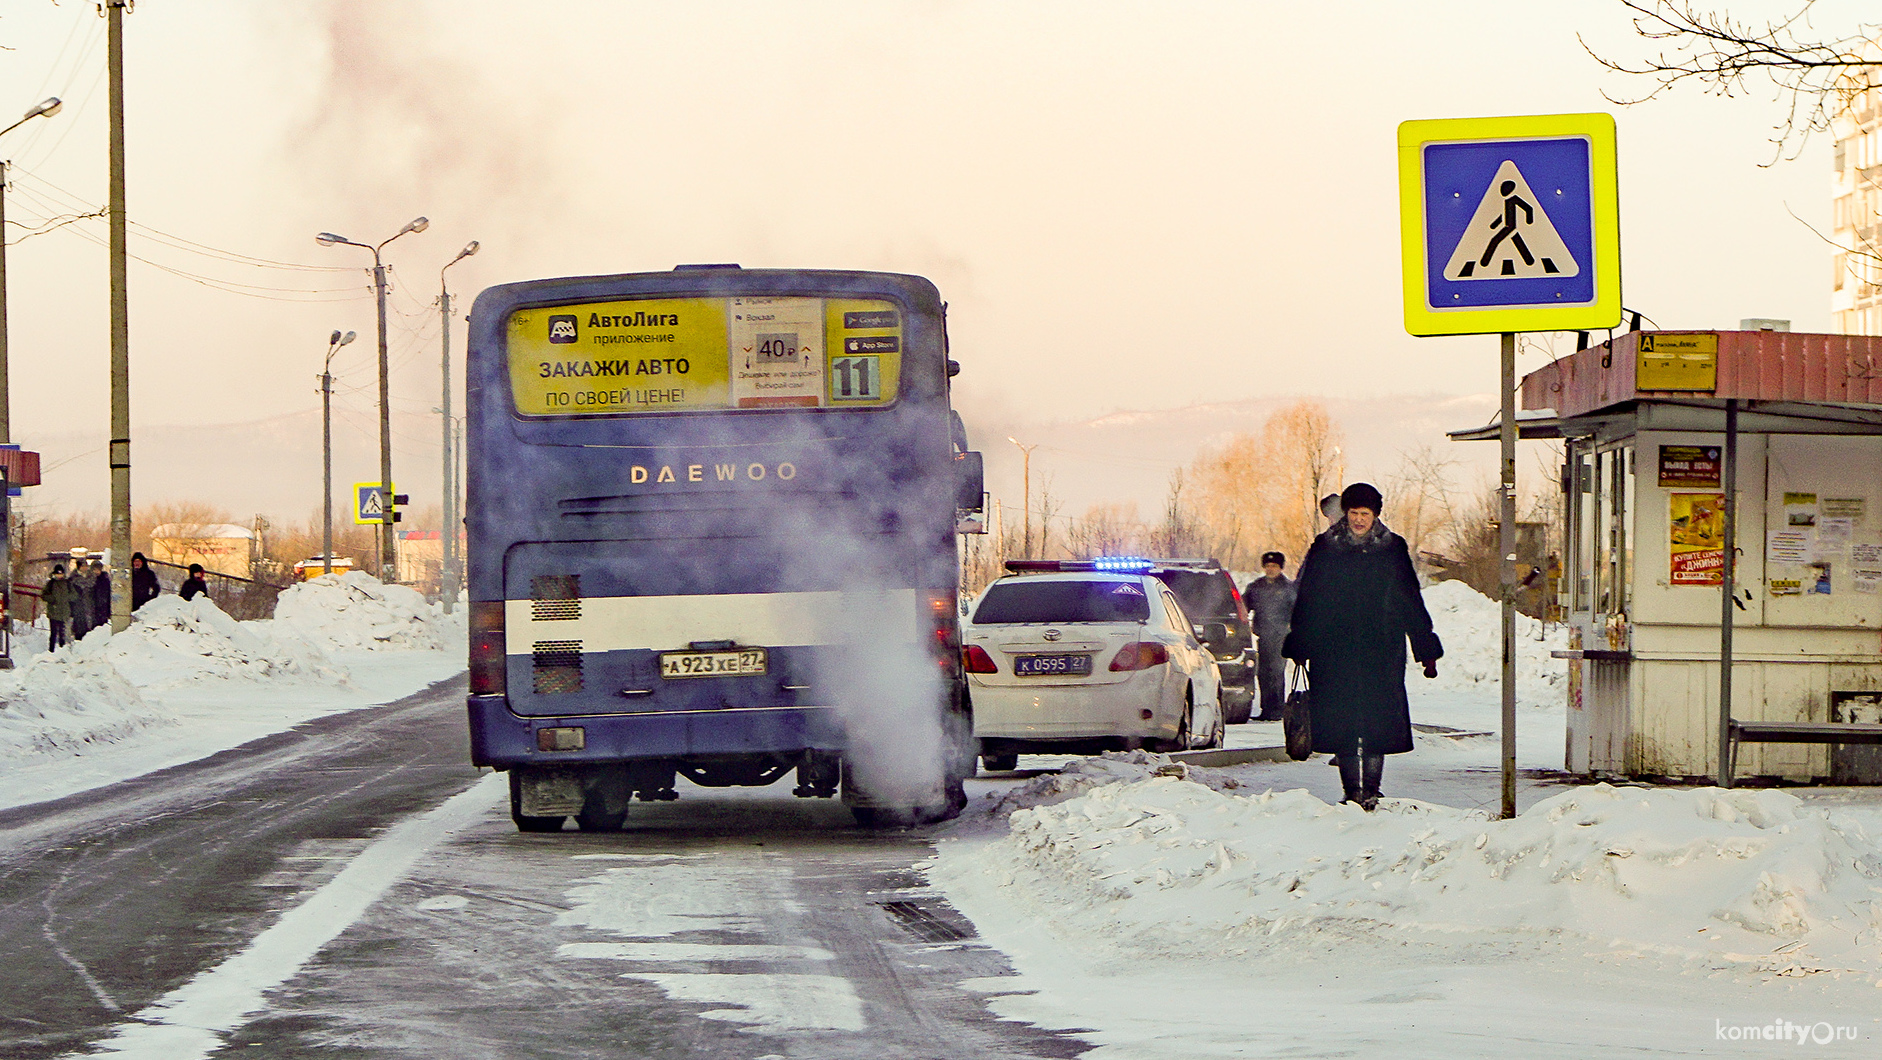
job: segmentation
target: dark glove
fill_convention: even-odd
[[[1423,663],[1424,676],[1428,679],[1433,679],[1437,677],[1437,665],[1435,660],[1428,660]]]
[[[1413,658],[1422,663],[1433,663],[1442,657],[1444,653],[1440,639],[1435,632],[1415,632],[1410,634],[1410,639]]]
[[[1304,664],[1307,660],[1302,639],[1298,637],[1295,631],[1290,630],[1283,641],[1282,650],[1283,657],[1298,664]]]

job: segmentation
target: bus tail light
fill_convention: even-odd
[[[963,668],[967,673],[980,674],[998,673],[997,665],[990,655],[979,645],[967,645],[962,652]]]
[[[1168,663],[1168,651],[1163,645],[1151,642],[1135,642],[1123,646],[1108,666],[1112,672],[1134,671]]]
[[[933,591],[925,594],[922,619],[926,630],[926,638],[940,668],[950,677],[957,675],[961,663],[958,619],[956,609],[957,593]]]
[[[470,631],[469,644],[469,690],[472,695],[503,695],[506,691],[505,601],[473,602],[469,606]]]

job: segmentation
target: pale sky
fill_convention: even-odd
[[[1628,59],[1646,53],[1613,0],[1315,4],[1231,2],[595,2],[142,0],[126,19],[129,211],[133,222],[131,290],[134,426],[252,421],[318,409],[316,376],[332,328],[361,333],[339,358],[341,430],[373,432],[373,314],[363,250],[314,244],[321,229],[376,243],[422,213],[432,228],[392,244],[394,408],[421,414],[438,403],[438,269],[472,238],[484,249],[449,273],[464,312],[483,285],[553,275],[662,270],[683,262],[892,270],[930,276],[948,300],[963,414],[999,428],[1284,393],[1339,396],[1481,393],[1495,388],[1496,338],[1414,339],[1402,331],[1394,127],[1411,118],[1611,110],[1619,127],[1625,301],[1667,328],[1733,327],[1742,316],[1790,318],[1798,331],[1829,327],[1830,250],[1803,222],[1828,232],[1829,141],[1813,140],[1796,161],[1773,160],[1771,93],[1726,101],[1689,89],[1628,109],[1602,99],[1645,87],[1599,68],[1575,37]],[[106,185],[103,21],[89,0],[14,0],[0,20],[0,125],[49,94],[68,104],[0,140],[15,169],[7,200],[14,440],[103,431],[108,419],[105,224],[93,218],[23,239],[49,218],[102,208]],[[1855,25],[1861,5],[1836,2],[1815,16],[1829,36]],[[138,466],[138,499],[180,495],[158,467]],[[394,461],[436,463],[434,434],[413,431]],[[1731,3],[1738,16],[1789,12],[1793,1]],[[102,453],[66,471],[106,476]]]

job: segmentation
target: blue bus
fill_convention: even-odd
[[[920,276],[686,265],[669,272],[536,280],[488,288],[474,302],[467,367],[466,517],[471,634],[468,709],[473,762],[509,772],[512,814],[521,831],[619,830],[632,800],[675,799],[677,777],[702,787],[767,786],[791,774],[797,797],[842,797],[863,824],[943,819],[959,812],[976,757],[959,663],[957,525],[960,509],[980,508],[980,464],[951,405],[944,307],[936,288]]]

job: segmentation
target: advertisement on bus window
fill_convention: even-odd
[[[899,381],[904,335],[902,310],[887,300],[768,296],[736,296],[724,298],[641,299],[517,310],[511,315],[507,332],[511,384],[517,412],[525,416],[571,416],[780,408],[876,407],[893,403]]]

